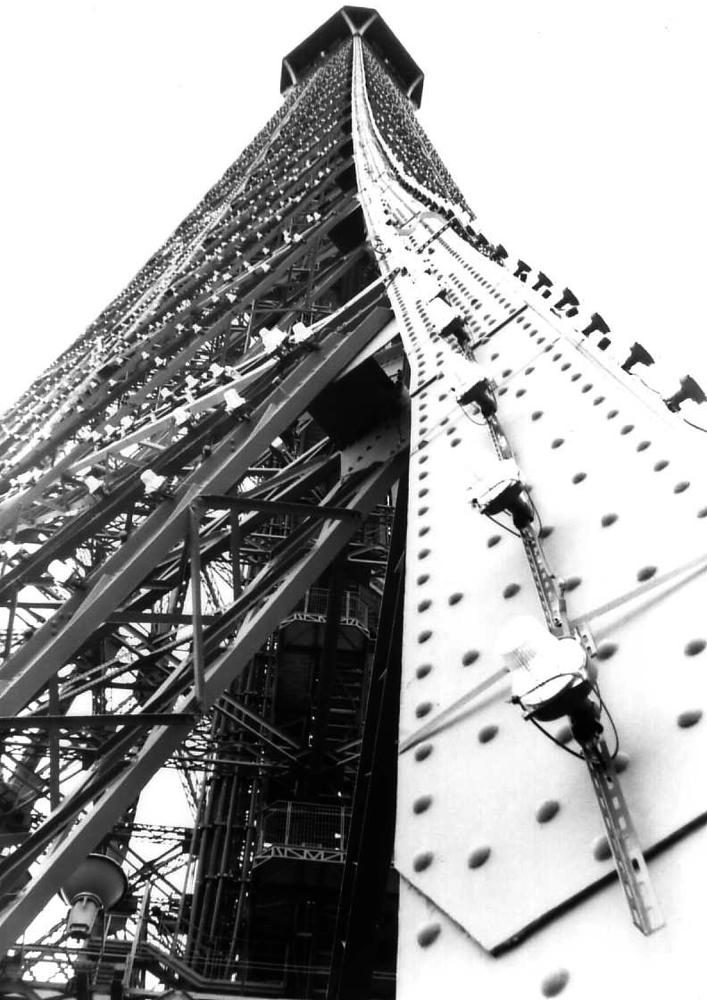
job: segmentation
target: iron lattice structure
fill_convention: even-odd
[[[415,118],[424,80],[420,69],[373,9],[345,7],[282,60],[282,108],[99,319],[3,415],[0,490],[2,641],[0,708],[4,736],[0,793],[0,934],[7,995],[177,992],[281,997],[382,998],[394,995],[399,911],[399,996],[427,996],[439,981],[454,989],[476,975],[483,996],[509,996],[532,966],[545,996],[559,994],[571,979],[532,930],[576,907],[611,881],[611,853],[635,923],[648,934],[661,920],[619,778],[621,761],[573,702],[545,720],[555,741],[584,757],[592,777],[519,721],[509,750],[500,745],[491,654],[511,601],[547,625],[547,642],[568,640],[593,664],[614,656],[618,644],[595,635],[592,623],[622,604],[590,586],[596,611],[581,616],[569,597],[604,542],[593,534],[599,499],[576,499],[587,472],[550,464],[532,435],[538,422],[573,413],[571,433],[590,442],[578,400],[598,415],[609,396],[636,414],[621,435],[649,422],[664,448],[688,455],[676,409],[702,392],[688,376],[665,410],[636,385],[632,370],[653,360],[639,343],[615,365],[607,323],[543,274],[489,241]],[[63,910],[51,899],[91,852],[111,857],[128,874],[129,892],[78,942],[66,936]],[[526,850],[534,871],[549,850],[524,823],[537,774],[559,774],[569,801],[590,806],[552,845],[563,873],[526,883],[511,859]],[[165,770],[178,772],[191,818],[179,827],[141,820],[140,792]],[[668,826],[647,820],[649,848],[657,850],[696,820],[678,805]],[[573,915],[557,926],[570,943],[586,940],[587,924]],[[613,437],[592,470],[598,483],[613,475]],[[582,844],[603,818],[606,833],[588,866]],[[550,823],[561,807],[549,791],[533,825]],[[651,518],[644,491],[625,501]],[[681,583],[697,580],[703,564],[692,560]],[[550,540],[557,525],[567,527],[562,546]],[[658,571],[647,564],[638,574],[645,585]],[[396,789],[398,834],[392,870]],[[549,451],[567,444],[558,432]]]

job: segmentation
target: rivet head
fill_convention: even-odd
[[[427,663],[417,666],[416,672],[416,676],[418,679],[422,679],[429,675],[433,668],[431,664]]]
[[[501,535],[493,535],[488,538],[487,543],[487,547],[491,548],[498,544],[501,540]]]
[[[537,822],[543,824],[549,822],[557,815],[560,810],[560,803],[555,800],[548,800],[539,807],[536,813],[536,818]]]
[[[544,539],[548,538],[554,531],[554,527],[546,525],[544,525],[540,530],[538,534],[539,538]]]
[[[489,725],[482,727],[478,734],[478,740],[483,744],[487,743],[495,738],[499,730],[497,725]]]
[[[618,519],[618,515],[614,513],[609,513],[604,515],[601,519],[601,523],[603,527],[607,527],[613,525]]]
[[[677,723],[680,728],[689,728],[695,725],[701,720],[703,713],[699,708],[682,712],[678,717]]]
[[[412,810],[417,817],[428,810],[432,804],[432,795],[422,795],[414,801],[412,805]],[[428,742],[427,746],[430,746],[430,751],[432,748]]]
[[[503,591],[503,595],[504,599],[509,599],[513,597],[518,594],[521,588],[517,583],[512,583],[505,587]]]
[[[480,655],[479,651],[475,650],[470,650],[463,654],[462,659],[462,665],[467,666],[474,664],[478,659]]]
[[[414,755],[416,761],[421,762],[427,759],[433,753],[433,745],[429,743],[423,743],[416,748]],[[429,799],[430,803],[431,799]]]
[[[424,612],[430,608],[432,603],[430,600],[424,600],[418,604],[417,609],[419,613]]]
[[[595,840],[592,846],[592,851],[594,858],[598,861],[604,861],[611,858],[611,849],[607,837],[603,835]]]
[[[449,596],[448,601],[449,605],[453,606],[459,603],[463,598],[463,594],[459,592],[455,592]]]
[[[535,411],[531,414],[531,418],[534,422],[535,421],[539,420],[543,415],[543,411]]]
[[[582,582],[582,577],[570,577],[565,580],[563,588],[565,592],[570,592],[576,589],[580,586]]]
[[[646,566],[637,571],[637,580],[640,582],[644,582],[650,579],[654,576],[657,571],[657,566]]]
[[[559,995],[565,988],[570,978],[568,970],[563,969],[559,969],[546,977],[542,982],[541,987],[541,992],[544,997],[554,997]]]
[[[622,773],[629,767],[630,759],[626,753],[622,751],[619,751],[614,758],[614,768],[618,774]]]
[[[417,718],[421,718],[424,717],[430,713],[433,707],[432,702],[422,702],[416,706],[415,713]]]
[[[586,479],[586,473],[582,472],[579,472],[572,477],[572,481],[574,484],[578,484],[582,482]]]
[[[432,634],[431,630],[425,630],[418,635],[418,642],[422,644],[426,642],[431,638]]]
[[[468,860],[468,867],[472,869],[478,868],[485,864],[489,858],[491,853],[491,848],[485,845],[472,851]]]
[[[689,481],[681,481],[674,486],[673,492],[677,494],[684,492],[688,489],[690,485]]]
[[[654,464],[654,471],[661,471],[667,467],[669,463],[667,460],[660,460]]]
[[[432,864],[433,860],[433,856],[432,852],[424,852],[417,855],[413,860],[413,868],[415,872],[422,872],[429,868]]]
[[[600,645],[597,650],[597,660],[605,661],[613,657],[618,650],[618,645],[615,643],[607,642]]]
[[[417,935],[417,940],[420,947],[427,947],[433,944],[437,939],[441,932],[441,927],[439,923],[432,923],[421,929]]]
[[[685,656],[693,656],[697,655],[703,651],[707,644],[704,639],[695,639],[687,643],[684,649]]]

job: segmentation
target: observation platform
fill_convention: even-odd
[[[288,54],[283,58],[280,89],[282,93],[302,79],[324,58],[346,39],[355,35],[362,36],[391,72],[403,91],[410,99],[416,108],[420,108],[424,78],[424,73],[375,9],[366,7],[344,6]]]

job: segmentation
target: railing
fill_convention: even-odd
[[[348,808],[307,803],[281,801],[266,809],[262,816],[255,858],[256,865],[274,857],[293,858],[343,863],[345,855],[351,812]]]
[[[326,622],[329,593],[328,588],[314,587],[309,589],[303,598],[287,617],[284,621],[302,620],[309,621]],[[355,626],[369,634],[369,608],[361,598],[358,590],[346,590],[342,596],[339,620],[343,624]]]

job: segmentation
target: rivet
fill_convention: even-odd
[[[604,514],[601,519],[601,523],[603,527],[607,527],[613,525],[618,519],[618,515],[614,513]]]
[[[432,852],[423,852],[415,857],[413,860],[413,868],[415,872],[422,872],[431,866],[433,860],[433,856]]]
[[[427,477],[429,473],[427,471],[423,471],[419,473],[419,478],[421,481],[427,478]]]
[[[502,378],[506,378],[512,374],[512,369],[508,368],[502,371]]]
[[[629,758],[627,754],[622,751],[619,751],[614,758],[614,767],[617,773],[618,774],[622,773],[629,767]]]
[[[433,706],[431,702],[421,702],[416,708],[415,713],[417,718],[422,718],[429,714]]]
[[[706,640],[698,639],[689,641],[683,650],[686,656],[693,656],[697,655],[703,651],[707,645]]]
[[[611,410],[607,412],[607,419],[614,419],[618,414],[618,410],[614,409]]]
[[[422,644],[426,642],[431,638],[432,634],[431,630],[425,630],[418,635],[418,642]]]
[[[558,448],[562,446],[564,442],[564,438],[557,438],[552,441],[551,446],[554,449]]]
[[[487,846],[482,846],[471,852],[468,861],[468,868],[475,869],[481,867],[489,859],[491,852],[491,848]]]
[[[419,457],[419,464],[423,464],[427,462],[428,456],[423,454],[423,455]]]
[[[593,844],[592,851],[594,858],[598,861],[604,861],[610,859],[612,855],[610,846],[607,838],[604,834],[596,839]]]
[[[569,980],[569,972],[564,969],[560,969],[546,977],[542,982],[541,987],[542,995],[546,997],[554,997],[558,995],[563,991]]]
[[[566,362],[561,366],[561,370],[564,371],[568,370],[571,366],[570,363]]]
[[[478,740],[483,744],[487,743],[494,739],[498,732],[498,726],[494,725],[489,725],[482,727],[478,734]]]
[[[571,381],[574,382],[578,380],[581,376],[581,373],[576,373],[571,376]]]
[[[461,439],[459,438],[454,438],[451,443],[451,447],[455,447],[459,445],[461,443]]]
[[[527,389],[523,388],[519,388],[516,392],[515,394],[517,398],[520,398],[525,395]]]
[[[538,533],[539,539],[544,539],[550,536],[554,530],[553,526],[544,525]]]
[[[528,375],[534,372],[534,370],[535,370],[533,366],[529,366],[529,367],[525,369],[525,374]]]
[[[574,590],[581,585],[582,581],[582,577],[570,577],[565,580],[563,588],[565,592],[570,592]]]
[[[590,391],[593,387],[593,384],[589,383],[586,383],[582,388],[582,393],[586,393]]]
[[[418,816],[428,810],[432,804],[432,795],[422,795],[414,801],[412,805],[412,811]],[[422,745],[430,747],[430,754],[432,751],[432,745],[428,743]],[[429,758],[429,753],[424,755]]]
[[[418,493],[418,497],[420,498],[424,498],[429,493],[429,489],[427,488],[422,488]]]
[[[636,448],[637,452],[641,452],[645,450],[650,446],[651,442],[647,440],[639,442]]]
[[[622,427],[620,432],[622,435],[626,435],[632,432],[635,426],[631,424],[627,424]]]
[[[555,354],[554,353],[552,360],[555,361],[556,361],[562,358],[562,354],[559,352]]]
[[[431,672],[433,668],[431,664],[425,663],[416,668],[416,675],[418,679],[422,679],[427,676]]]
[[[537,822],[542,824],[550,821],[556,816],[560,809],[560,804],[555,800],[548,800],[540,806],[536,813],[536,818]]]
[[[669,463],[669,460],[660,460],[654,464],[654,471],[661,471],[667,467]]]
[[[434,923],[428,925],[418,932],[417,938],[418,944],[422,947],[428,947],[436,941],[441,932],[441,927],[439,923]]]
[[[418,511],[418,516],[423,516],[427,514],[430,508],[426,507],[421,507]],[[427,491],[422,491],[425,492]]]
[[[477,661],[480,655],[479,651],[475,650],[470,650],[463,654],[462,659],[462,663],[465,667],[471,665]]]
[[[506,386],[502,386],[504,387],[499,388],[497,392],[497,395],[501,396],[506,394],[508,390]]]
[[[422,549],[418,554],[418,559],[423,559],[427,558],[430,554],[431,550],[427,549]]]
[[[532,421],[536,421],[539,419],[543,416],[543,411],[534,411],[531,416]]]
[[[449,605],[453,606],[459,603],[463,598],[463,594],[460,592],[456,592],[449,596],[448,601]]]
[[[593,400],[593,405],[599,405],[605,401],[605,397],[602,395],[600,395]]]
[[[582,472],[579,472],[572,477],[572,481],[574,484],[578,484],[582,482],[586,479],[586,473]]]
[[[421,762],[427,759],[431,754],[433,750],[433,745],[429,743],[426,743],[416,747],[414,756],[416,761]],[[420,813],[425,809],[419,809]],[[414,807],[413,805],[413,811],[416,811]],[[429,799],[430,803],[431,799]]]
[[[646,566],[637,571],[637,580],[640,582],[644,582],[650,579],[654,576],[657,571],[657,566]]]
[[[608,642],[600,645],[597,650],[596,657],[601,661],[605,661],[613,657],[618,650],[618,646],[616,643]]]
[[[493,535],[488,538],[487,543],[487,547],[491,548],[498,544],[501,540],[501,535]],[[707,515],[707,507],[705,511]]]
[[[416,581],[418,585],[422,585],[428,582],[430,578],[428,574],[421,574],[423,575],[418,576],[417,581]]]
[[[513,583],[506,586],[503,591],[503,595],[504,599],[509,599],[515,596],[520,590],[520,585]]]
[[[677,494],[681,493],[687,490],[690,485],[690,481],[681,481],[674,486],[673,492]]]
[[[702,719],[703,711],[698,709],[684,711],[677,717],[677,723],[680,728],[689,728],[697,724]]]
[[[419,529],[418,533],[418,537],[423,537],[427,534],[428,534],[430,530],[430,526],[424,526]]]
[[[697,514],[697,517],[701,519],[707,517],[707,507],[700,509]]]

